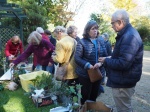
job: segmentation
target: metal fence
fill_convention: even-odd
[[[2,47],[4,47],[6,43],[12,36],[17,35],[20,37],[20,29],[18,29],[7,27],[0,27],[0,39],[1,43],[0,41]]]
[[[6,42],[12,37],[12,36],[17,35],[20,37],[20,29],[18,29],[7,27],[0,27],[0,66],[3,66],[4,72],[6,72],[6,61],[5,63],[6,59],[5,61],[4,50]]]

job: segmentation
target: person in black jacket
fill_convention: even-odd
[[[108,56],[111,56],[112,52],[112,46],[109,40],[109,35],[107,33],[103,33],[101,36],[104,40],[104,42]],[[101,84],[104,85],[105,85],[105,83],[106,77],[108,73],[107,72],[107,68],[105,69],[106,73],[103,78]]]
[[[116,106],[118,112],[132,112],[133,110],[131,103],[131,99],[135,91],[135,87],[137,82],[140,80],[142,72],[143,52],[143,43],[141,38],[139,34],[136,29],[133,28],[129,21],[129,16],[127,12],[125,10],[121,9],[119,10],[117,10],[112,16],[111,20],[112,28],[117,32],[116,43],[111,58],[101,57],[99,58],[99,62],[103,63],[104,66],[107,67],[108,72],[109,72],[107,75],[108,79],[107,82],[107,86],[111,87],[113,96]]]
[[[105,46],[107,51],[108,56],[111,56],[112,52],[112,46],[109,40],[109,36],[108,33],[104,33],[103,35],[102,33],[102,37],[103,37],[105,42]]]
[[[51,33],[47,28],[45,31],[44,29],[44,33],[48,36],[51,43],[55,46],[56,46],[56,42],[57,42],[55,38],[54,39]],[[54,62],[53,67],[52,70],[52,74],[56,73],[55,72],[55,66],[54,65],[56,65],[58,64]]]
[[[48,36],[51,43],[55,46],[56,46],[56,39],[54,38],[53,37],[50,31],[49,30],[45,30],[44,33]]]
[[[92,20],[89,20],[84,29],[83,36],[83,38],[78,41],[76,48],[75,57],[75,61],[77,65],[76,69],[76,73],[77,73],[79,79],[79,83],[82,85],[81,90],[81,96],[82,94],[81,103],[83,105],[87,99],[88,100],[96,101],[96,99],[99,93],[99,86],[101,82],[101,80],[99,80],[95,82],[91,82],[88,74],[88,70],[90,69],[94,69],[98,68],[101,72],[103,76],[104,72],[104,67],[100,65],[102,64],[98,62],[98,57],[108,56],[107,55],[107,53],[104,45],[103,47],[102,45],[98,38],[98,25],[96,21]]]

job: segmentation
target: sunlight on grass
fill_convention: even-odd
[[[25,112],[24,106],[22,105],[23,103],[22,104],[22,99],[16,96],[12,97],[10,97],[9,100],[9,102],[5,105],[3,107],[6,112]],[[10,107],[11,107],[11,108],[10,109]]]
[[[32,100],[32,99],[25,95],[24,96],[25,91],[20,87],[15,91],[10,91],[5,89],[4,91],[0,91],[0,112],[49,112],[50,109],[54,107],[54,105],[50,105],[37,108],[34,104]]]

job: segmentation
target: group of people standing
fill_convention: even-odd
[[[81,90],[81,96],[82,94],[81,102],[82,106],[86,100],[90,100],[95,101],[99,94],[100,85],[102,84],[103,80],[99,80],[95,82],[91,82],[89,78],[87,70],[92,69],[99,68],[103,76],[107,75],[108,79],[106,85],[112,88],[112,92],[113,96],[116,106],[118,112],[132,112],[133,110],[131,103],[131,98],[134,93],[136,84],[140,79],[142,72],[143,50],[143,46],[141,38],[139,34],[132,26],[129,21],[129,17],[128,13],[123,9],[118,10],[112,15],[111,22],[112,27],[117,34],[115,46],[112,53],[111,45],[108,40],[110,36],[106,33],[99,35],[98,29],[99,27],[96,21],[92,20],[88,21],[84,29],[82,40],[77,35],[77,29],[75,26],[71,26],[67,29],[62,26],[56,26],[52,35],[56,38],[57,42],[52,43],[53,36],[47,39],[44,37],[46,34],[46,37],[51,36],[51,32],[47,30],[44,32],[40,30],[42,28],[39,28],[31,33],[28,38],[28,42],[29,44],[26,50],[23,52],[20,51],[21,55],[16,59],[10,63],[10,68],[17,64],[26,59],[33,53],[35,58],[35,67],[50,71],[50,67],[54,65],[54,63],[58,63],[62,65],[69,62],[67,70],[68,70],[64,81],[69,85],[76,84],[80,83],[82,85]],[[13,53],[9,56],[14,55]]]

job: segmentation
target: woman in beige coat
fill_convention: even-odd
[[[57,26],[54,31],[54,35],[58,41],[57,42],[55,52],[52,56],[53,61],[57,63],[61,64],[61,65],[66,63],[69,62],[69,65],[68,63],[67,73],[64,78],[68,85],[73,85],[77,83],[78,83],[78,77],[75,72],[76,65],[74,59],[74,53],[76,46],[77,42],[66,33],[66,29],[62,26]],[[73,56],[72,57],[70,56],[72,55],[73,52]],[[71,58],[71,60],[69,61],[70,57],[71,57]]]

